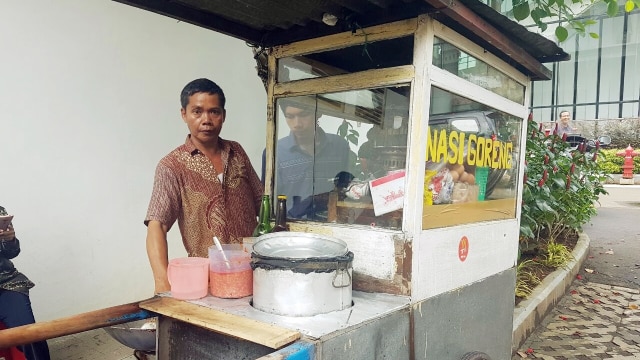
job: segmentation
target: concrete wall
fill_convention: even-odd
[[[258,173],[265,135],[266,94],[256,73],[250,49],[244,42],[165,17],[107,0],[3,0],[0,4],[0,151],[3,160],[0,172],[0,204],[15,215],[14,224],[24,251],[13,263],[38,285],[30,292],[36,319],[43,321],[142,299],[153,296],[153,285],[145,249],[146,228],[142,224],[150,196],[155,166],[160,158],[184,141],[188,129],[179,116],[179,92],[188,81],[200,77],[208,77],[219,83],[226,92],[228,117],[221,136],[243,143]],[[184,256],[177,226],[170,233],[170,258]]]

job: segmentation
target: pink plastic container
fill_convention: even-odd
[[[214,246],[209,248],[210,272],[209,276],[210,280],[210,292],[212,296],[223,298],[239,298],[252,295],[253,289],[253,271],[251,268],[251,254],[240,244],[226,244],[222,246],[224,251],[225,257],[223,257],[221,252]]]
[[[187,300],[199,299],[206,296],[208,292],[209,258],[188,257],[186,258],[177,258],[169,261],[167,272],[169,282],[171,286],[171,296],[176,299]]]

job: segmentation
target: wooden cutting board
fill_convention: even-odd
[[[295,341],[301,337],[299,332],[283,328],[252,319],[219,311],[214,309],[167,297],[158,297],[139,303],[141,308],[191,324],[223,334],[260,344],[274,349],[278,349]]]

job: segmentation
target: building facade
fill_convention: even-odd
[[[621,9],[616,17],[608,17],[604,8],[594,7],[585,12],[581,18],[595,20],[595,24],[590,26],[587,31],[599,34],[598,39],[590,36],[571,36],[561,44],[564,50],[572,56],[570,61],[545,64],[553,73],[552,81],[540,81],[533,84],[531,107],[534,117],[538,121],[554,121],[563,109],[572,112],[572,119],[580,121],[618,119],[636,119],[640,117],[640,9],[628,13]],[[558,23],[549,23],[549,31],[553,31]]]

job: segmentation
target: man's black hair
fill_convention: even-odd
[[[315,111],[315,98],[310,96],[299,96],[295,97],[283,98],[278,99],[278,105],[284,113],[287,107],[292,107],[311,111]]]
[[[225,106],[226,100],[223,89],[214,82],[208,79],[204,78],[200,78],[192,81],[187,84],[183,89],[180,96],[181,106],[185,110],[189,102],[189,98],[194,94],[203,92],[212,95],[218,95],[221,105],[224,110]]]

